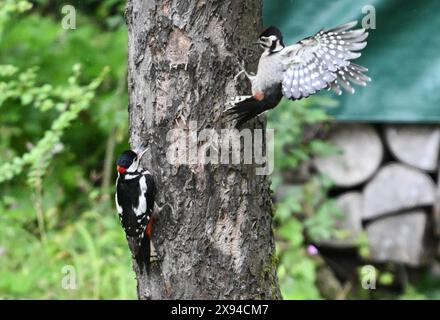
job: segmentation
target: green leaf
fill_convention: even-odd
[[[294,219],[292,219],[287,223],[282,226],[279,230],[279,234],[285,239],[289,241],[290,244],[294,247],[298,247],[302,244],[303,240],[303,229],[300,222]]]

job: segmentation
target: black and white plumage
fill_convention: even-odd
[[[339,96],[342,92],[341,88],[354,94],[353,84],[365,86],[371,79],[364,74],[367,69],[351,61],[361,56],[360,51],[366,47],[368,34],[364,29],[351,30],[358,24],[354,21],[328,30],[322,30],[313,36],[304,39],[295,44],[285,47],[281,32],[275,27],[268,28],[260,36],[258,42],[264,50],[259,60],[258,71],[256,75],[250,75],[243,69],[238,75],[244,72],[252,84],[252,96],[233,102],[233,106],[225,111],[236,119],[238,127],[250,119],[265,111],[276,107],[283,96],[292,100],[297,100],[308,97],[323,89],[333,89]]]
[[[153,175],[147,170],[139,170],[139,163],[142,156],[145,151],[138,155],[134,151],[128,150],[121,154],[117,161],[117,167],[118,175],[116,183],[116,189],[115,200],[120,222],[125,232],[127,241],[133,257],[136,261],[142,274],[145,269],[149,274],[150,263],[151,217],[154,209],[155,199],[155,185]]]

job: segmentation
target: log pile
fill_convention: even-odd
[[[425,265],[434,258],[440,241],[440,199],[439,176],[440,126],[412,125],[393,125],[377,127],[365,124],[338,124],[329,135],[329,141],[342,151],[334,156],[314,159],[314,165],[317,170],[332,179],[335,184],[337,203],[344,215],[343,219],[337,223],[337,229],[348,231],[346,239],[329,239],[319,244],[322,246],[336,248],[356,247],[356,239],[362,231],[367,235],[371,262],[393,262],[414,267]]]

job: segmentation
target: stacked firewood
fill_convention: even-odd
[[[391,125],[375,126],[364,124],[339,124],[330,132],[328,140],[341,151],[336,155],[315,159],[314,164],[317,170],[331,178],[335,184],[335,192],[338,204],[345,215],[338,223],[337,228],[347,232],[347,237],[330,239],[320,245],[334,248],[347,248],[356,246],[356,240],[362,231],[367,235],[371,262],[394,262],[414,267],[427,264],[435,256],[440,236],[439,160],[440,140],[440,126],[414,125]]]

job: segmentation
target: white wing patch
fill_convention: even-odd
[[[138,174],[126,174],[124,177],[125,180],[131,180],[136,178],[140,175]]]
[[[118,200],[117,193],[115,193],[115,198],[116,208],[119,215],[121,215],[123,211],[123,209],[119,204]]]
[[[145,176],[141,176],[139,180],[140,192],[139,196],[138,207],[137,208],[133,207],[133,212],[137,215],[135,216],[140,216],[146,213],[147,207],[147,200],[145,196],[147,189],[146,179]]]
[[[342,93],[340,85],[349,92],[354,93],[351,83],[363,86],[371,79],[363,74],[367,69],[351,62],[351,60],[359,58],[362,54],[356,51],[364,49],[367,43],[364,40],[369,36],[365,29],[348,30],[356,26],[357,22],[351,22],[329,30],[321,31],[314,36],[303,40],[296,44],[286,48],[286,70],[283,77],[282,87],[283,95],[288,98],[293,99],[299,99],[307,97],[325,88],[334,89],[338,94]]]

